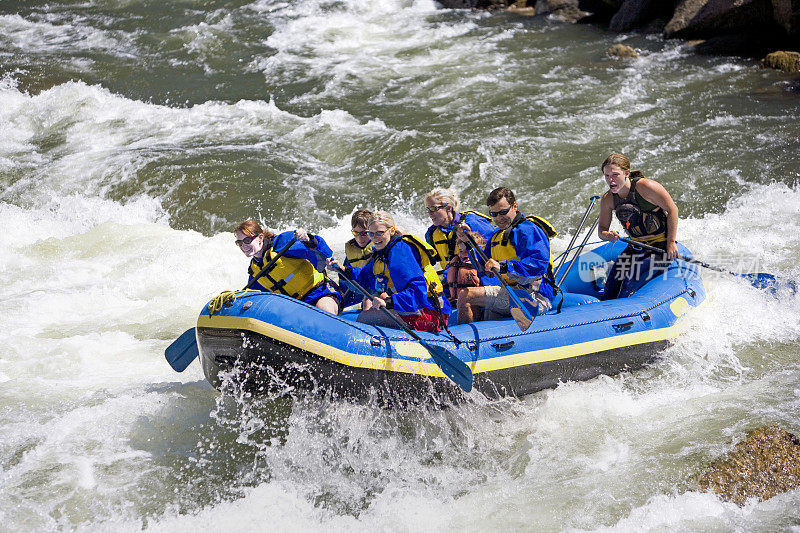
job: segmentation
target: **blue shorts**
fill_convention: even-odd
[[[340,293],[332,290],[328,287],[327,283],[323,282],[304,297],[303,296],[302,301],[311,305],[316,305],[317,301],[324,297],[329,296],[334,298],[341,308],[342,297]]]

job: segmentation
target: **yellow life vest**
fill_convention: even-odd
[[[435,226],[431,234],[432,243],[439,256],[442,270],[446,268],[449,262],[457,253],[456,231],[454,227],[451,231],[447,232],[443,231],[440,227]],[[471,210],[461,213],[461,221],[468,215],[477,215],[489,221],[492,219],[487,215],[477,211]]]
[[[439,260],[439,256],[435,249],[422,239],[412,235],[403,235],[398,239],[396,239],[388,245],[385,254],[388,254],[389,249],[401,240],[415,248],[419,256],[420,262],[420,266],[424,275],[428,291],[428,297],[433,299],[438,303],[440,308],[444,301],[440,300],[444,297],[444,286],[434,266]],[[396,291],[387,267],[383,260],[376,256],[373,261],[373,272],[377,280],[379,276],[386,279],[386,292],[391,295]]]
[[[546,220],[535,215],[528,215],[523,218],[502,231],[498,231],[493,234],[490,244],[491,258],[497,261],[512,260],[520,260],[514,247],[510,242],[510,237],[514,227],[526,220],[535,224],[544,231],[549,240],[558,234],[553,226]],[[541,279],[544,278],[553,285],[554,289],[556,286],[553,272],[552,257],[551,251],[551,258],[545,275],[539,278],[534,284],[533,288],[537,290]],[[515,279],[509,278],[507,274],[502,274],[503,278],[510,285],[514,285],[518,283]]]
[[[324,275],[315,269],[313,265],[306,259],[283,256],[278,259],[270,270],[265,273],[256,281],[265,291],[279,293],[299,299],[304,297],[324,281]],[[250,265],[250,275],[255,276],[260,272],[263,265],[259,266],[253,259]],[[278,254],[270,248],[269,257],[265,254],[264,261],[265,265]]]
[[[374,251],[372,242],[367,244],[363,249],[357,244],[355,239],[352,239],[345,244],[345,254],[350,265],[355,267],[362,268],[368,263],[372,256]]]

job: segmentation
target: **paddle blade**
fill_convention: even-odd
[[[435,361],[447,376],[466,392],[471,392],[473,383],[473,375],[471,370],[468,365],[459,359],[453,354],[447,350],[439,346],[431,345],[423,342],[422,344],[430,353]]]
[[[529,328],[532,323],[532,320],[526,316],[525,312],[521,308],[512,306],[510,310],[512,316],[516,322],[521,331],[525,331]]]
[[[797,293],[797,288],[795,282],[792,280],[787,280],[779,278],[774,275],[766,273],[750,273],[746,274],[740,274],[740,276],[746,279],[755,287],[759,289],[762,289],[774,294],[780,289],[785,288],[789,289],[793,293]]]
[[[522,331],[526,331],[530,326],[534,318],[538,313],[538,305],[527,291],[508,287],[510,297],[510,312],[519,327]]]
[[[165,351],[165,355],[166,359],[172,368],[177,372],[183,372],[189,365],[199,354],[198,348],[196,340],[195,328],[190,328],[178,337]]]

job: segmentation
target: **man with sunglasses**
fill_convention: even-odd
[[[265,265],[277,256],[277,251],[282,249],[294,238],[298,239],[275,262],[268,272],[262,274],[252,288],[270,292],[275,292],[296,298],[333,314],[338,314],[341,296],[327,286],[324,274],[325,264],[311,248],[318,250],[328,257],[332,257],[332,251],[324,240],[316,235],[310,235],[303,229],[285,232],[277,235],[265,230],[255,220],[244,220],[235,227],[236,244],[247,257],[251,258],[249,269],[250,280],[262,271]]]
[[[487,272],[497,271],[510,287],[523,289],[530,293],[540,315],[550,309],[555,285],[552,274],[549,237],[556,233],[547,222],[537,217],[527,217],[519,212],[514,193],[509,188],[501,187],[491,191],[486,201],[492,221],[498,228],[491,237],[484,251],[489,259],[484,266]],[[501,285],[488,286],[463,288],[463,299],[459,293],[458,306],[459,323],[468,323],[477,319],[473,311],[473,306],[484,308],[484,319],[510,316],[510,302],[507,290]],[[465,231],[470,229],[464,225]]]

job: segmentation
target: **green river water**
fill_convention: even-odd
[[[305,227],[324,236],[338,254],[350,236],[349,216],[357,207],[388,209],[407,230],[421,234],[429,223],[421,200],[433,186],[455,187],[465,207],[483,209],[487,192],[502,184],[515,190],[522,210],[546,217],[560,230],[552,248],[563,251],[591,197],[606,190],[599,164],[617,150],[670,191],[680,210],[678,237],[702,260],[736,270],[764,271],[795,279],[800,273],[800,101],[794,79],[745,59],[695,55],[685,43],[514,14],[442,10],[429,0],[332,1],[91,0],[0,1],[0,228],[0,531],[265,531],[800,531],[800,495],[795,491],[740,507],[697,490],[692,478],[748,430],[769,423],[800,433],[800,303],[796,294],[765,294],[731,277],[707,275],[707,302],[684,319],[684,333],[647,369],[496,402],[480,399],[448,410],[389,410],[310,397],[291,400],[220,395],[206,383],[197,362],[178,375],[164,362],[163,349],[189,326],[207,299],[246,282],[246,260],[233,245],[232,224],[253,216],[275,230]],[[638,49],[639,59],[611,60],[604,52],[617,41]]]

